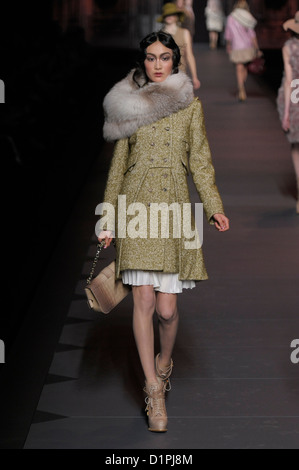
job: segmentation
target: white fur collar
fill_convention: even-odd
[[[143,87],[139,88],[133,79],[134,70],[128,74],[128,76],[116,84],[105,97],[103,104],[105,115],[105,122],[103,132],[104,138],[108,141],[115,141],[132,135],[142,126],[148,125],[183,109],[190,105],[194,97],[192,83],[189,77],[185,73],[181,72],[169,76],[164,82],[158,83],[149,83]]]

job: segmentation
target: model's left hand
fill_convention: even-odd
[[[191,81],[193,81],[193,86],[194,90],[196,90],[200,88],[201,84],[201,83],[198,78],[195,78]]]
[[[225,215],[221,214],[214,214],[213,217],[215,221],[215,227],[221,232],[223,232],[229,230],[229,220]]]

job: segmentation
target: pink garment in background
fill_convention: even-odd
[[[229,15],[227,19],[226,27],[225,32],[225,39],[231,43],[232,50],[238,50],[251,48],[253,45],[253,39],[255,38],[256,34],[254,30],[250,28],[247,28],[239,23],[236,19]]]
[[[286,136],[290,143],[299,143],[299,103],[296,103],[291,100],[290,105],[290,129]],[[292,69],[292,78],[296,80],[299,76],[299,40],[292,36],[285,44],[289,51],[289,55],[290,57],[289,62]],[[284,88],[286,76],[284,71],[281,86],[278,91],[277,102],[277,106],[281,122],[283,122],[285,106],[285,101]]]

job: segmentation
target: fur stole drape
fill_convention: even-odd
[[[134,70],[132,70],[127,77],[116,84],[109,92],[106,96],[103,103],[105,118],[103,133],[105,140],[110,141],[114,141],[131,136],[142,126],[148,125],[183,109],[190,105],[194,97],[192,83],[189,77],[185,73],[181,72],[171,75],[162,83],[151,82],[141,88],[134,82],[133,78]]]

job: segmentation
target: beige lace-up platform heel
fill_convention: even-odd
[[[149,431],[156,432],[167,432],[167,422],[168,422],[166,409],[165,402],[165,385],[161,379],[157,377],[158,384],[146,384],[144,390],[147,395],[145,399],[146,405],[147,403],[146,409],[148,417],[148,427]]]

